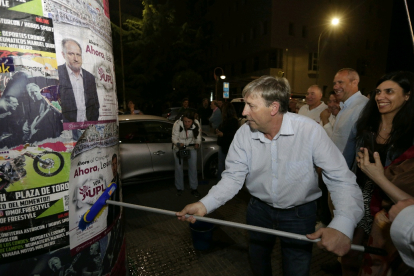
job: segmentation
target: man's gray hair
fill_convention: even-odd
[[[348,76],[349,80],[353,81],[354,80],[358,80],[359,82],[360,78],[358,73],[355,69],[349,68],[343,68],[339,70],[338,71],[337,73],[343,72],[347,72],[348,74]]]
[[[245,97],[251,96],[254,97],[260,96],[264,99],[266,106],[270,106],[275,101],[280,104],[279,111],[281,113],[286,113],[288,110],[290,95],[290,86],[288,81],[286,78],[267,76],[263,76],[246,85],[242,92],[242,96]]]
[[[62,50],[65,54],[66,52],[66,46],[65,48],[66,43],[71,41],[72,42],[76,43],[80,49],[81,53],[82,52],[82,48],[80,44],[75,40],[70,38],[67,38],[63,39],[61,43],[62,47]]]

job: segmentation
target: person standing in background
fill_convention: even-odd
[[[321,112],[320,116],[321,120],[320,124],[323,126],[329,137],[331,137],[333,132],[333,128],[336,120],[336,117],[340,110],[340,106],[335,93],[333,90],[330,94],[328,102],[328,109],[325,110]]]
[[[218,153],[218,170],[217,174],[218,182],[221,178],[221,174],[224,170],[225,166],[225,161],[230,145],[233,140],[234,136],[238,129],[239,124],[236,112],[234,107],[231,103],[225,102],[223,105],[221,112],[222,112],[222,122],[216,130],[217,137],[217,143],[220,147]]]
[[[203,130],[204,131],[208,131],[209,127],[209,119],[212,113],[212,109],[209,106],[209,102],[207,98],[204,98],[202,101],[202,105],[198,110],[197,112],[201,121],[201,126]]]
[[[319,124],[321,120],[320,117],[321,112],[325,110],[327,106],[322,100],[321,102],[322,96],[322,91],[318,85],[313,85],[308,88],[306,96],[306,105],[302,106],[297,114],[302,115],[308,117],[314,120]]]
[[[172,141],[174,150],[175,168],[175,184],[177,191],[177,195],[180,196],[184,189],[183,165],[184,159],[177,155],[178,151],[185,148],[190,151],[190,156],[187,158],[188,162],[188,168],[189,182],[191,190],[191,194],[197,198],[201,196],[197,190],[198,185],[197,174],[197,151],[201,142],[201,133],[199,123],[195,118],[195,113],[188,110],[174,123],[172,131]]]
[[[351,68],[343,68],[338,71],[334,78],[334,86],[333,88],[339,101],[340,101],[341,109],[336,118],[331,139],[341,152],[343,152],[352,128],[358,119],[362,110],[368,101],[367,97],[363,96],[359,90],[358,86],[360,78],[359,77],[358,72]]]
[[[212,132],[216,132],[215,131],[222,122],[222,118],[221,111],[216,100],[213,100],[210,106],[212,110],[212,114],[209,120],[212,130]]]

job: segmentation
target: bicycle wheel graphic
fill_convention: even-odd
[[[33,165],[35,172],[42,176],[49,177],[57,175],[63,168],[64,164],[64,160],[63,156],[59,153],[55,152],[50,152],[46,151],[37,155],[37,157],[43,161],[44,162],[42,162],[37,159],[34,160]]]

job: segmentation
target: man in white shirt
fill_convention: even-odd
[[[219,183],[213,187],[205,197],[198,202],[188,205],[177,215],[179,220],[193,222],[197,220],[192,216],[186,219],[185,214],[203,216],[212,212],[229,200],[242,188],[244,183],[252,196],[247,211],[247,224],[305,235],[311,239],[321,238],[318,246],[341,256],[349,251],[354,228],[363,215],[362,193],[356,183],[355,175],[349,170],[343,156],[329,138],[323,128],[317,125],[309,118],[288,112],[290,89],[288,81],[284,78],[276,78],[269,76],[263,76],[247,85],[242,92],[246,104],[243,113],[248,122],[239,128],[229,149],[226,160],[226,168]],[[309,275],[310,264],[312,255],[312,243],[286,238],[281,238],[284,275]],[[271,275],[271,254],[277,236],[251,231],[250,235],[249,258],[254,275]],[[316,165],[322,169],[323,178],[331,194],[336,208],[334,217],[327,228],[322,228],[315,232],[316,212],[316,199],[322,195],[318,185],[318,177],[315,169]]]
[[[338,71],[334,78],[333,85],[334,83],[334,90],[340,103],[341,109],[336,118],[331,139],[341,152],[344,150],[350,133],[353,126],[358,119],[360,113],[368,101],[368,98],[362,95],[358,88],[359,76],[355,70],[350,68],[343,68]]]
[[[308,117],[314,120],[318,123],[321,121],[320,116],[321,112],[327,109],[327,105],[322,101],[321,101],[323,94],[322,96],[322,91],[318,85],[313,85],[308,88],[306,96],[306,105],[302,106],[297,114],[302,115]]]
[[[66,63],[62,65],[58,66],[59,82],[60,104],[62,108],[62,113],[64,122],[74,122],[97,121],[99,117],[99,100],[98,98],[96,84],[94,75],[82,68],[82,49],[80,44],[76,41],[72,39],[67,38],[62,40],[62,54],[65,59]]]
[[[390,229],[390,235],[393,242],[404,262],[409,266],[414,268],[414,198],[410,198],[403,200],[399,201],[390,209],[389,214],[390,221],[393,221]]]
[[[335,123],[337,114],[339,113],[340,109],[339,101],[337,99],[336,94],[333,90],[330,94],[328,102],[328,109],[325,110],[321,112],[320,116],[321,120],[320,124],[323,126],[329,137],[331,137],[333,132],[333,128]]]

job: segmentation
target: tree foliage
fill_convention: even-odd
[[[205,33],[203,23],[197,22],[190,17],[185,20],[177,20],[175,8],[168,2],[164,4],[154,4],[148,0],[142,2],[143,7],[142,18],[134,18],[126,20],[121,29],[113,23],[114,52],[120,50],[119,36],[122,32],[126,93],[128,99],[132,98],[138,101],[180,101],[184,96],[194,100],[198,100],[198,95],[202,95],[205,86],[201,73],[206,69],[205,50],[208,45],[208,37]],[[121,92],[120,65],[120,58],[116,58],[116,64],[118,91]]]

